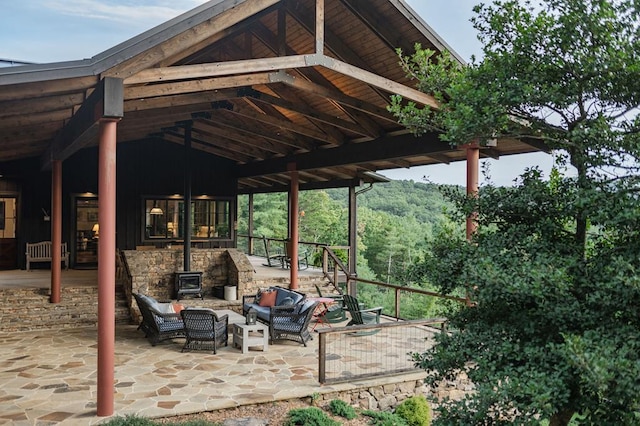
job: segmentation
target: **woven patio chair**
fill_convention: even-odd
[[[271,308],[271,314],[269,326],[270,340],[272,343],[279,340],[289,340],[302,343],[306,346],[307,341],[311,339],[312,337],[308,330],[308,327],[315,310],[319,302],[306,301],[306,302],[291,306],[275,306]]]
[[[343,298],[345,306],[350,313],[351,319],[346,326],[372,324],[380,324],[381,313],[383,308],[379,307],[364,309],[355,297],[344,294]],[[374,330],[356,331],[349,334],[354,335],[369,335],[377,333],[379,329]]]
[[[186,341],[182,352],[193,350],[212,350],[215,355],[217,352],[217,347],[223,343],[226,347],[228,344],[228,315],[224,315],[218,316],[212,309],[185,309],[180,312],[185,325]]]
[[[142,320],[138,328],[145,333],[145,337],[149,339],[153,347],[161,341],[185,336],[184,324],[179,314],[173,313],[165,313],[160,310],[162,305],[167,305],[167,303],[159,303],[152,297],[134,292],[134,297],[142,315]]]

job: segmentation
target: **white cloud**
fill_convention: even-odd
[[[204,2],[193,0],[151,2],[147,4],[133,1],[128,4],[121,2],[108,2],[101,0],[46,0],[42,5],[56,13],[88,19],[95,19],[125,23],[133,23],[136,27],[156,25],[172,18]]]

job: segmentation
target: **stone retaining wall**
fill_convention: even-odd
[[[407,398],[418,395],[423,395],[429,399],[434,398],[439,401],[447,397],[456,400],[460,399],[468,393],[473,391],[474,387],[465,374],[460,374],[457,379],[441,384],[437,389],[433,390],[426,386],[422,378],[394,382],[394,378],[386,378],[387,383],[359,387],[354,389],[329,392],[310,397],[316,405],[324,405],[335,399],[340,399],[355,407],[380,411],[390,411]]]

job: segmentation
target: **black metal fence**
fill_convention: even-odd
[[[442,331],[446,320],[442,318],[405,321],[396,321],[378,324],[341,327],[324,328],[316,330],[319,335],[319,352],[318,361],[319,383],[328,384],[350,381],[356,379],[386,376],[417,370],[411,358],[411,352],[423,352],[434,344],[434,336]]]

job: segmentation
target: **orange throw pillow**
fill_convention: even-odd
[[[261,294],[259,302],[259,306],[266,307],[270,307],[275,306],[276,301],[277,291],[273,290],[275,291],[265,291]]]
[[[174,312],[177,314],[181,314],[180,313],[184,308],[185,307],[181,304],[175,303],[173,305]]]

